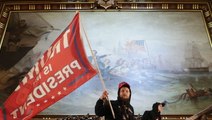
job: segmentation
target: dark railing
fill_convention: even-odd
[[[105,119],[94,115],[90,115],[88,114],[86,115],[38,115],[33,118],[33,120],[48,120],[46,119],[51,120],[103,120]],[[187,118],[189,118],[193,115],[162,115],[162,120],[190,120]],[[143,116],[139,115],[135,115],[135,120],[141,120],[141,117]],[[212,120],[212,115],[207,115],[206,119],[203,120]],[[195,119],[193,120],[202,120],[199,118]]]
[[[197,113],[186,119],[187,120],[197,120],[195,119],[202,120],[207,120],[207,118],[212,112],[212,105],[211,105],[207,107],[203,110]]]

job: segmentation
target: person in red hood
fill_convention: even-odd
[[[107,101],[108,96],[108,92],[106,91],[103,92],[101,96],[97,101],[95,107],[95,114],[98,116],[105,116],[105,120],[130,120],[134,120],[134,111],[133,107],[130,103],[131,97],[131,91],[130,86],[129,84],[125,82],[120,82],[118,88],[118,96],[117,100],[111,100],[111,104],[113,108],[113,110],[115,114],[115,119],[113,117],[112,112],[110,108],[108,100]]]

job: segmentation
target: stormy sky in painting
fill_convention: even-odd
[[[131,102],[133,106],[136,114],[141,114],[146,110],[151,109],[152,104],[157,101],[161,102],[165,100],[171,103],[164,108],[163,114],[193,114],[203,109],[212,103],[212,73],[212,53],[204,21],[200,12],[81,12],[81,22],[85,30],[85,34],[82,30],[82,35],[88,58],[93,65],[93,60],[91,56],[91,51],[88,46],[85,35],[87,35],[92,47],[96,54],[98,63],[100,68],[108,90],[110,99],[117,99],[117,87],[119,82],[124,81],[128,82],[131,86],[132,90],[132,97]],[[13,61],[13,65],[4,66],[1,60],[1,79],[2,81],[0,85],[1,97],[5,99],[13,91],[7,89],[17,87],[17,79],[21,78],[22,73],[27,71],[50,45],[54,41],[70,22],[73,18],[74,12],[52,12],[50,13],[13,13],[9,24],[20,24],[14,21],[21,21],[23,29],[20,33],[19,40],[6,37],[4,41],[8,41],[14,43],[14,48],[9,48],[5,42],[1,55],[6,53],[11,54],[23,48],[22,60],[21,58],[15,62]],[[100,97],[103,89],[98,75],[72,93],[39,114],[94,114],[94,108],[96,100]],[[186,90],[195,89],[195,92],[201,92],[201,94],[194,99],[191,99]],[[189,68],[205,68],[207,71],[193,73],[189,72]],[[7,34],[17,34],[11,30],[9,25]]]

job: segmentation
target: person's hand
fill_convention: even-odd
[[[108,98],[108,92],[105,90],[102,94],[100,98],[102,100],[104,100]]]

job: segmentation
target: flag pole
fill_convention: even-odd
[[[99,73],[98,74],[99,77],[103,87],[104,91],[106,91],[107,90],[105,84],[104,80],[103,79],[102,75],[97,62],[96,56],[95,56],[91,47],[91,45],[86,33],[83,25],[81,21],[82,20],[79,20],[81,24],[82,28],[86,38],[86,40],[88,43],[89,48],[91,52],[94,62],[95,65]],[[109,99],[109,97],[107,97],[107,99],[109,103],[109,105],[111,109],[114,120],[115,118],[115,114],[113,108]]]

